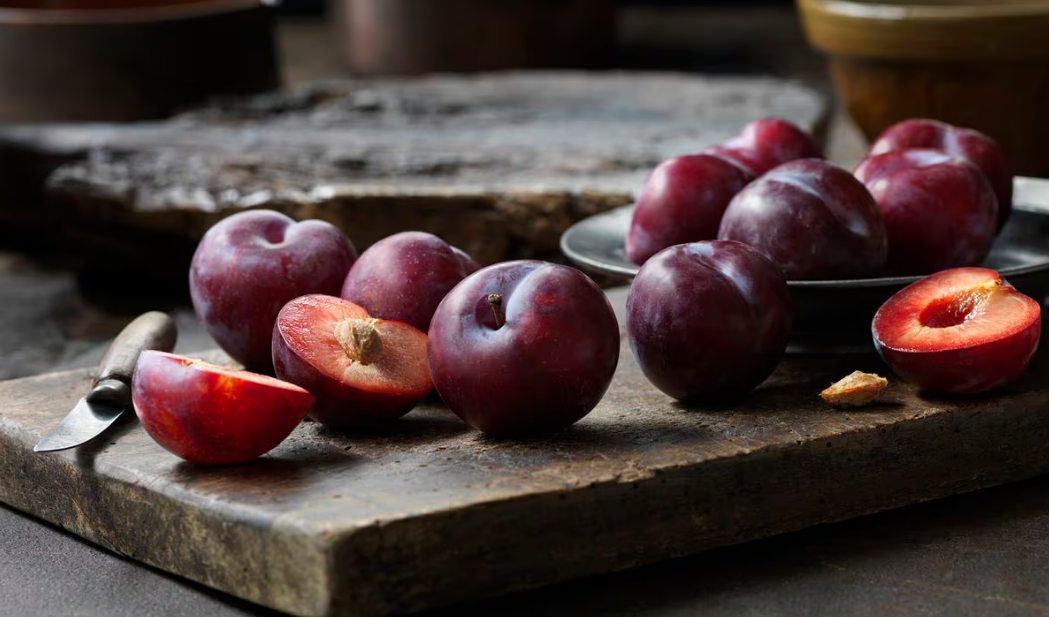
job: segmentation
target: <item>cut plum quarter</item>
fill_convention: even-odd
[[[304,389],[268,376],[230,368],[170,353],[148,350],[139,356],[132,382],[132,395],[135,411],[145,431],[161,446],[183,459],[197,464],[218,465],[242,463],[257,458],[280,444],[304,418],[314,401],[314,397]]]
[[[913,283],[890,298],[876,313],[872,326],[875,346],[882,359],[902,378],[929,392],[953,394],[970,394],[988,391],[1014,380],[1024,371],[1038,347],[1041,330],[1041,305],[1011,286],[995,271],[983,268],[964,267],[942,271]]]
[[[317,398],[310,415],[316,420],[335,428],[358,428],[383,424],[401,417],[413,409],[433,388],[426,364],[427,337],[424,333],[402,322],[375,319],[361,306],[340,298],[322,295],[307,295],[291,301],[280,311],[274,328],[272,346],[274,368],[278,377],[305,388]]]

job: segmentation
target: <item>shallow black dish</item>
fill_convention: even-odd
[[[795,326],[787,352],[793,353],[873,352],[870,325],[875,311],[892,295],[921,276],[819,281],[792,281],[788,283],[795,302]],[[1019,290],[1044,302],[1049,293],[1049,179],[1017,178],[1015,182],[1014,210],[1009,222],[999,235],[984,266],[998,271]],[[640,268],[625,257],[624,244],[634,206],[627,206],[587,218],[568,229],[561,238],[561,249],[570,260],[580,267],[594,272],[631,279]]]

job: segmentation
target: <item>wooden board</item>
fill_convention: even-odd
[[[997,395],[962,399],[923,398],[894,379],[879,405],[847,412],[830,410],[816,396],[827,383],[856,368],[884,371],[874,356],[790,357],[757,392],[731,406],[689,409],[674,403],[646,383],[626,347],[614,383],[598,408],[573,428],[542,440],[499,441],[475,433],[437,404],[411,412],[395,430],[381,434],[336,434],[307,421],[275,451],[253,463],[224,469],[203,469],[184,463],[155,445],[132,420],[96,446],[47,456],[31,453],[36,440],[65,414],[89,384],[86,370],[0,382],[0,500],[61,526],[114,551],[249,600],[298,615],[368,616],[407,612],[618,569],[1038,475],[1049,469],[1049,362],[1041,351],[1025,377]],[[624,297],[619,290],[613,302],[621,311]]]
[[[104,271],[115,257],[130,266],[149,263],[150,281],[169,274],[182,283],[191,252],[206,229],[222,217],[246,208],[274,208],[298,218],[322,218],[343,227],[361,250],[390,233],[411,229],[434,232],[486,263],[518,257],[560,258],[557,244],[561,233],[580,218],[630,202],[650,168],[671,156],[698,151],[731,136],[756,117],[778,116],[790,119],[822,141],[829,108],[825,97],[797,83],[769,78],[711,77],[669,73],[592,72],[512,73],[328,82],[304,86],[294,91],[220,103],[163,122],[126,125],[53,125],[0,128],[0,165],[11,172],[0,178],[0,215],[49,216],[48,223],[65,231],[61,249],[75,244],[84,258],[96,258]]]

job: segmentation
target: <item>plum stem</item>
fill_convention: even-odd
[[[505,319],[502,313],[501,306],[502,308],[503,296],[500,294],[489,294],[487,297],[487,301],[491,309],[495,319],[497,329],[501,328],[505,323]]]
[[[362,319],[350,318],[336,324],[334,335],[346,354],[350,359],[366,366],[382,355],[383,347],[381,336],[375,325],[378,321],[374,318]]]

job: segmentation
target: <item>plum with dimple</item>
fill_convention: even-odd
[[[718,236],[722,240],[734,240],[754,247],[776,263],[788,280],[819,280],[868,278],[880,276],[885,268],[888,247],[885,223],[874,199],[866,187],[848,172],[821,159],[803,159],[781,165],[750,184],[734,197],[723,217]]]
[[[310,293],[337,295],[347,274],[357,257],[355,246],[340,229],[329,223],[318,220],[297,221],[281,213],[270,210],[254,210],[234,214],[216,223],[204,235],[193,256],[189,276],[191,299],[197,315],[210,335],[229,356],[252,371],[272,373],[270,346],[274,323],[281,308],[293,298]]]
[[[885,223],[888,241],[888,271],[897,275],[923,275],[949,268],[978,265],[986,258],[994,240],[997,228],[997,201],[989,181],[973,164],[964,159],[939,150],[910,149],[889,152],[867,158],[855,170],[855,176],[868,187],[880,210]]]
[[[870,147],[868,157],[892,151],[911,149],[939,149],[949,154],[959,156],[971,162],[983,172],[994,190],[998,204],[997,229],[1001,230],[1011,214],[1013,195],[1013,173],[1003,149],[992,137],[975,130],[951,125],[944,122],[930,119],[910,119],[896,124],[885,130]]]
[[[642,266],[631,285],[627,302],[627,331],[632,351],[642,371],[655,386],[673,398],[687,402],[696,402],[742,395],[754,389],[772,373],[784,354],[793,319],[793,306],[786,280],[773,262],[753,248],[738,242],[714,240],[677,245],[660,252]]]

